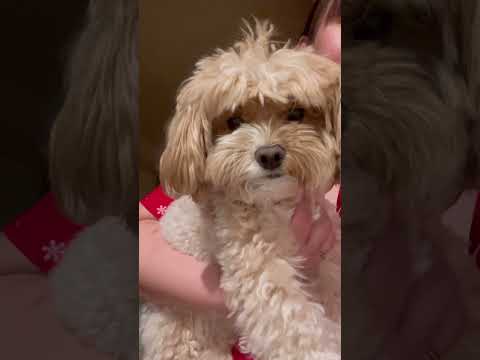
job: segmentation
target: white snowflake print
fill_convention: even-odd
[[[157,213],[157,215],[162,216],[164,216],[165,215],[167,211],[167,207],[162,205],[160,206],[156,209]]]
[[[42,250],[45,254],[43,258],[46,261],[52,261],[56,263],[60,260],[64,253],[65,249],[65,245],[63,242],[57,243],[56,241],[52,240],[48,243],[49,244],[42,247]]]

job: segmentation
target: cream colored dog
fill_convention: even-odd
[[[288,227],[300,185],[312,194],[323,193],[338,179],[340,150],[340,73],[338,65],[315,54],[311,48],[300,49],[278,45],[271,39],[275,28],[270,24],[257,22],[255,32],[248,26],[244,39],[225,51],[221,50],[197,63],[195,73],[183,86],[177,98],[176,113],[170,126],[167,146],[160,162],[161,179],[166,190],[173,195],[186,195],[175,202],[161,222],[161,230],[173,247],[202,260],[219,262],[222,270],[221,286],[225,293],[229,315],[195,311],[190,307],[165,300],[163,304],[142,304],[140,318],[140,340],[142,359],[149,360],[231,359],[230,349],[238,338],[243,349],[253,354],[255,360],[321,360],[340,359],[340,280],[339,247],[332,253],[336,255],[322,264],[319,273],[308,279],[301,274],[302,260],[297,257],[296,243]]]

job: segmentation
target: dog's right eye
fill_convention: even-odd
[[[232,116],[234,117],[230,117],[227,121],[228,126],[231,131],[233,131],[237,129],[242,125],[243,121],[243,120],[241,117],[237,116]]]
[[[292,109],[288,112],[288,121],[293,122],[300,122],[304,119],[305,115],[305,109],[297,107]]]

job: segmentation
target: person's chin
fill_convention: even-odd
[[[324,26],[317,36],[315,40],[314,46],[318,51],[322,55],[327,57],[336,63],[340,63],[341,59],[341,24],[336,21],[332,21]]]

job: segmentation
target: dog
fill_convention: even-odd
[[[231,359],[230,350],[238,337],[242,349],[252,354],[256,360],[289,360],[340,359],[340,283],[339,244],[335,256],[322,263],[320,271],[309,279],[301,272],[302,260],[296,256],[296,243],[288,226],[295,207],[299,185],[311,194],[324,193],[338,180],[340,160],[340,66],[314,53],[312,48],[296,49],[289,44],[281,45],[273,40],[274,26],[269,22],[255,20],[255,27],[246,24],[243,39],[227,50],[217,50],[215,54],[198,61],[194,75],[184,83],[178,95],[175,115],[169,128],[166,148],[160,160],[160,178],[166,191],[178,199],[162,219],[160,225],[165,238],[176,249],[205,261],[216,261],[222,268],[221,286],[224,291],[229,315],[196,311],[188,306],[165,300],[163,304],[142,303],[140,313],[140,336],[141,356],[144,360]]]

